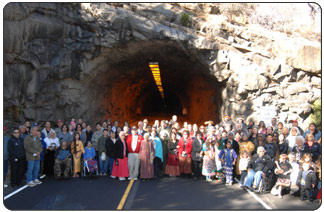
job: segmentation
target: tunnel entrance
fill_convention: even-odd
[[[170,117],[175,114],[176,115],[181,115],[182,109],[182,105],[180,100],[179,97],[172,92],[170,91],[164,91],[165,96],[164,101],[162,98],[160,93],[156,90],[149,95],[144,102],[142,107],[141,114],[145,116],[153,116],[157,114],[162,115],[162,114]]]
[[[133,42],[122,45],[113,49],[103,49],[102,55],[106,55],[97,66],[97,73],[88,77],[93,80],[93,102],[99,103],[94,115],[101,119],[106,118],[110,118],[118,121],[122,123],[126,120],[131,123],[133,121],[139,120],[156,115],[164,119],[171,119],[172,114],[182,115],[183,111],[186,111],[185,117],[188,122],[200,124],[207,120],[220,121],[220,110],[222,103],[221,92],[225,85],[218,82],[214,76],[210,74],[208,64],[204,63],[205,53],[194,50],[188,50],[183,44],[169,40],[165,41],[157,40],[155,41],[137,42]],[[160,67],[161,77],[165,95],[164,101],[163,101],[153,78],[152,73],[149,67],[149,62],[158,62]]]

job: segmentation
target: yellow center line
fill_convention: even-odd
[[[130,191],[133,185],[134,181],[134,179],[131,179],[122,198],[117,208],[117,210],[122,210],[126,201]]]

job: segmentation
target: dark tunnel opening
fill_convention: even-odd
[[[148,41],[146,42],[135,42],[126,44],[121,47],[113,49],[108,49],[105,54],[108,55],[106,62],[97,66],[102,70],[96,75],[92,75],[93,81],[93,101],[99,103],[95,112],[95,116],[99,117],[110,118],[122,122],[126,120],[130,122],[135,122],[138,120],[143,120],[147,116],[152,117],[155,115],[161,118],[169,120],[173,114],[182,115],[185,110],[185,118],[188,122],[200,124],[207,120],[220,121],[220,109],[223,101],[221,95],[224,85],[218,82],[214,76],[210,75],[208,65],[203,63],[198,59],[203,55],[195,50],[189,50],[173,41]],[[149,62],[158,62],[161,74],[161,79],[165,94],[165,101],[163,102],[149,67]]]
[[[153,116],[157,114],[165,115],[169,115],[170,117],[174,114],[177,115],[181,115],[182,111],[182,105],[180,100],[177,95],[170,91],[164,91],[165,97],[163,100],[160,93],[156,90],[151,93],[146,99],[143,104],[142,110],[141,111],[142,115],[147,116]]]

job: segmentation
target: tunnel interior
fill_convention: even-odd
[[[153,91],[145,98],[145,100],[142,105],[141,114],[145,116],[153,116],[157,114],[163,114],[167,115],[174,114],[178,114],[178,115],[182,113],[182,106],[181,101],[178,96],[171,91],[169,90],[165,90],[164,93],[165,98],[162,98],[160,93],[155,89],[153,87]]]
[[[91,75],[92,79],[91,88],[93,94],[91,102],[97,103],[97,107],[94,112],[94,116],[99,116],[96,118],[109,118],[122,122],[126,120],[130,122],[144,119],[146,117],[152,117],[157,116],[162,119],[170,119],[173,114],[180,116],[191,123],[202,123],[207,120],[220,120],[219,113],[222,104],[221,93],[224,85],[220,84],[213,75],[210,75],[208,66],[204,64],[198,59],[200,53],[193,50],[188,50],[178,43],[171,41],[150,41],[148,42],[135,42],[126,44],[113,49],[103,50],[102,54],[106,56],[96,68],[98,71]],[[156,85],[151,71],[149,67],[149,62],[158,62],[160,69],[162,84],[164,91],[164,101],[161,97]],[[184,109],[187,113],[183,114]]]

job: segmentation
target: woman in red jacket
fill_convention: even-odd
[[[186,129],[183,133],[183,137],[181,137],[178,144],[179,146],[178,152],[179,156],[179,162],[180,174],[185,174],[191,176],[192,171],[191,166],[191,160],[192,142],[193,142],[191,137],[189,137],[189,131],[187,130]]]

